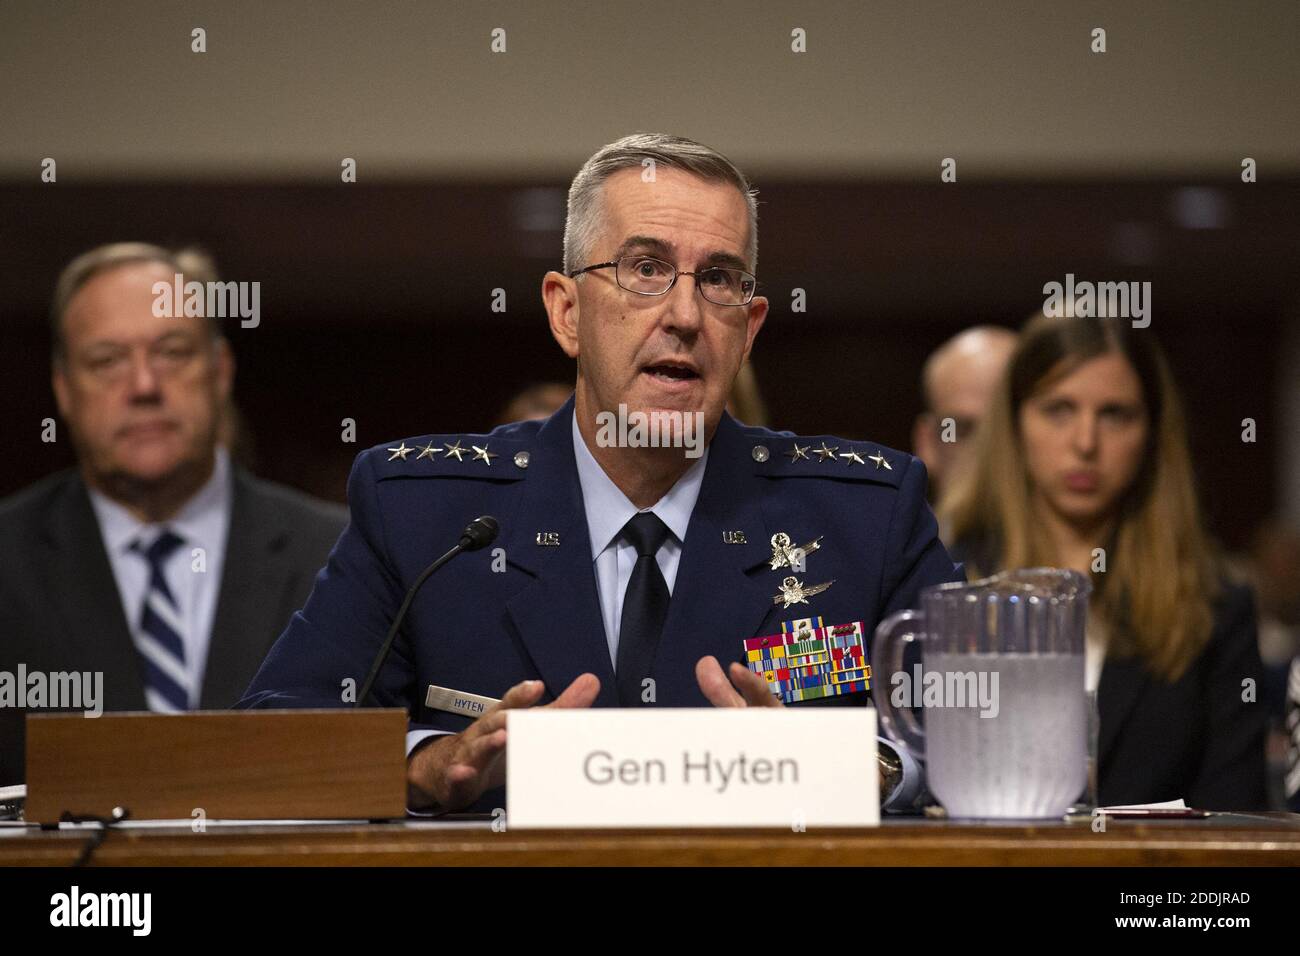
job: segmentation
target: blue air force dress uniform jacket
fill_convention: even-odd
[[[345,687],[360,687],[410,584],[431,561],[457,541],[469,520],[486,513],[497,517],[502,531],[492,547],[459,556],[428,580],[415,599],[391,654],[374,687],[373,704],[407,708],[412,730],[462,731],[474,717],[425,706],[430,685],[497,699],[520,680],[542,679],[547,703],[584,672],[593,672],[602,683],[595,706],[619,706],[613,664],[605,636],[573,443],[573,398],[548,420],[509,424],[482,436],[424,436],[372,448],[357,457],[348,485],[351,520],[317,578],[313,592],[269,653],[240,707],[347,707]],[[786,621],[819,617],[827,626],[860,621],[868,640],[879,620],[900,609],[917,606],[920,587],[962,578],[942,544],[926,498],[926,474],[921,461],[891,448],[827,436],[803,437],[742,425],[724,413],[712,442],[652,670],[655,707],[709,706],[695,680],[696,661],[709,654],[723,663],[746,660],[745,640],[780,633]],[[784,533],[795,547],[817,540],[802,559],[803,573],[773,566],[773,538]],[[863,694],[825,699],[826,703],[865,703]],[[502,806],[500,793],[488,792],[479,805]]]

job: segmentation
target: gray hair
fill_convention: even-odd
[[[583,267],[596,242],[602,213],[601,204],[604,182],[617,171],[628,168],[642,168],[646,160],[653,160],[655,166],[683,170],[708,181],[725,183],[735,186],[745,198],[749,214],[748,235],[744,255],[751,271],[757,271],[757,192],[743,173],[724,155],[693,140],[661,133],[634,133],[604,146],[586,161],[573,180],[569,191],[564,237],[564,270],[566,274]]]
[[[203,250],[193,247],[170,249],[143,242],[119,242],[99,246],[78,256],[63,269],[56,283],[50,318],[53,358],[61,361],[66,353],[62,324],[68,305],[77,292],[94,276],[109,269],[137,262],[157,262],[168,266],[189,280],[205,283],[218,281],[217,267],[211,256]],[[212,335],[215,339],[222,334],[216,318],[209,318]]]

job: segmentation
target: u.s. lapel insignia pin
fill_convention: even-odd
[[[560,547],[560,533],[557,531],[537,531],[535,540],[537,545],[551,547]]]
[[[742,545],[747,544],[747,540],[743,531],[737,530],[724,530],[722,533],[723,543],[731,545]]]

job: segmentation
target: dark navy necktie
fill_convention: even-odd
[[[163,572],[164,562],[184,541],[170,530],[163,530],[147,548],[138,540],[129,548],[148,562],[149,578],[135,635],[135,642],[143,666],[146,699],[149,710],[157,712],[178,712],[190,709],[191,684],[185,665],[184,622],[179,603],[166,582]]]
[[[634,547],[638,556],[626,589],[620,620],[616,670],[616,680],[621,705],[625,707],[642,707],[643,680],[649,676],[668,610],[670,593],[656,560],[657,553],[670,531],[660,518],[650,512],[643,512],[633,516],[623,528],[620,536]]]

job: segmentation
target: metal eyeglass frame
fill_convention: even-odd
[[[728,266],[712,266],[705,269],[694,271],[678,270],[674,264],[652,256],[642,255],[627,255],[615,260],[591,265],[568,273],[568,277],[575,278],[579,275],[603,268],[615,268],[615,280],[619,287],[634,294],[649,296],[665,295],[673,289],[679,277],[690,276],[696,280],[696,287],[703,298],[710,303],[726,307],[741,307],[751,304],[757,289],[757,277],[747,271]],[[659,263],[671,269],[674,275],[667,288],[660,292],[646,292],[628,288],[618,281],[618,264],[625,259],[647,260]],[[734,303],[718,302],[708,297],[698,278],[705,273],[723,269],[743,274],[753,282],[747,298],[744,302]]]

